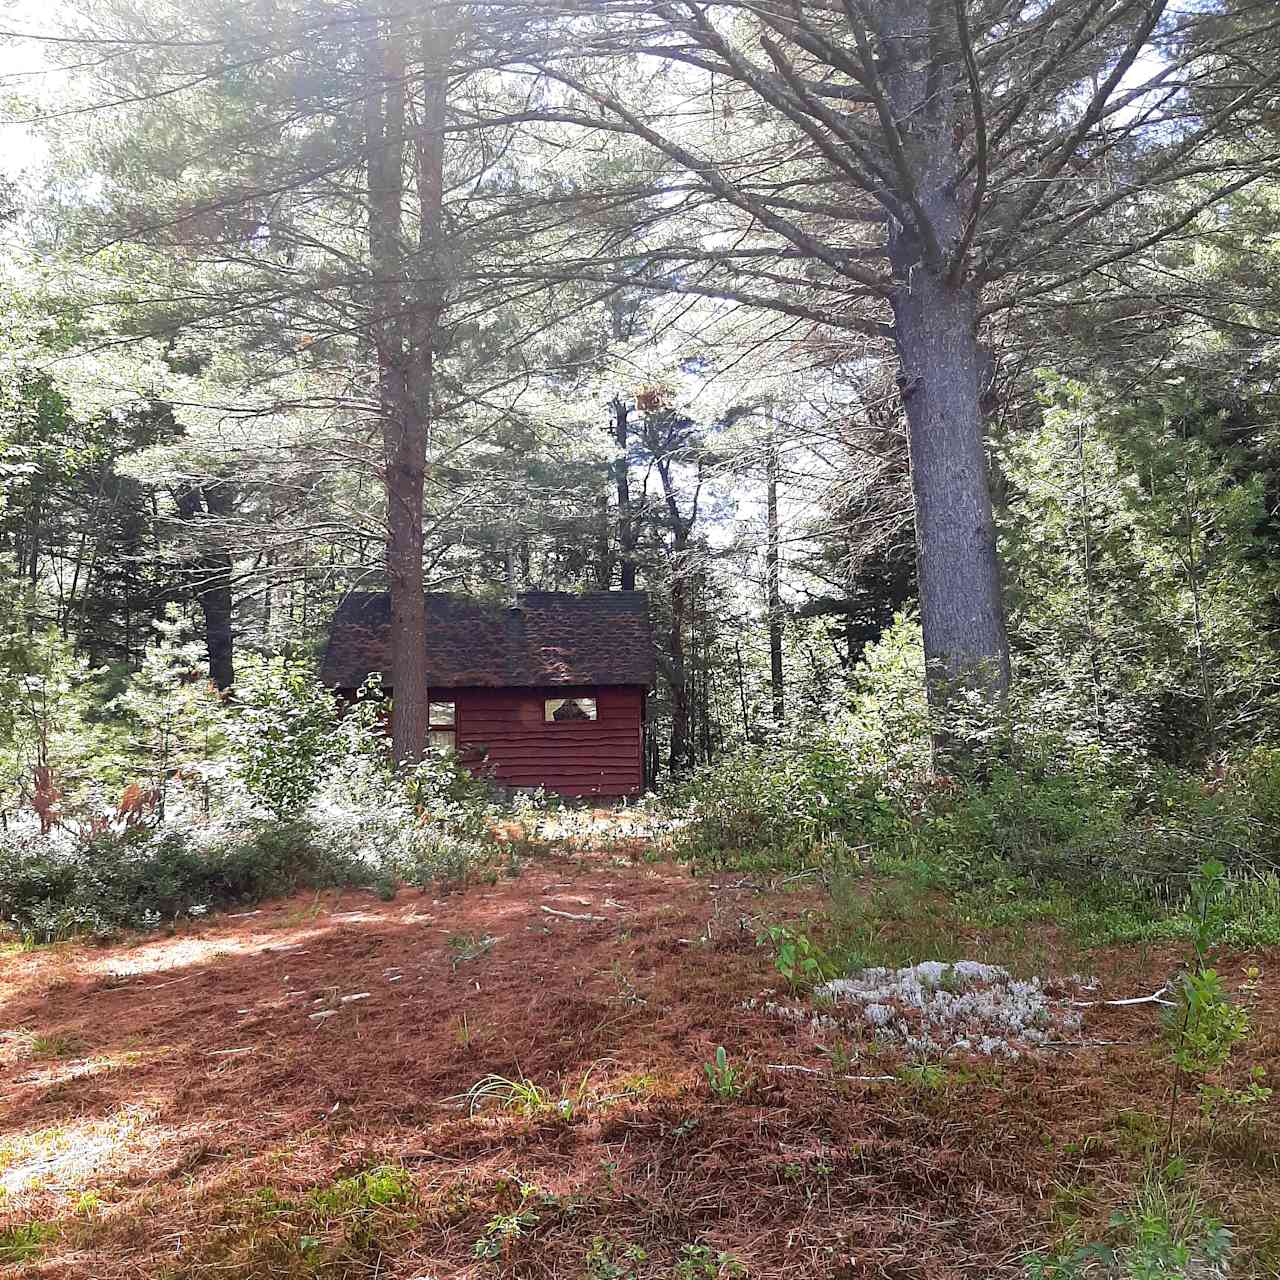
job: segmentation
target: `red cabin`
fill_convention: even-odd
[[[462,759],[507,787],[544,788],[568,796],[622,797],[643,791],[646,693],[655,681],[655,656],[647,595],[643,592],[529,592],[510,607],[437,592],[426,595],[427,641],[423,657],[430,689],[432,744],[454,748]],[[320,679],[340,693],[351,697],[371,672],[380,672],[389,693],[390,598],[386,592],[349,594],[335,614]]]

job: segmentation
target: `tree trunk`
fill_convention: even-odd
[[[603,591],[609,591],[612,583],[614,559],[610,537],[610,519],[608,493],[603,491],[596,498],[595,525],[596,550],[595,555],[595,577],[597,589]]]
[[[934,717],[936,743],[947,739],[953,690],[980,689],[988,706],[1003,706],[1009,680],[1009,662],[981,403],[986,361],[976,332],[980,285],[952,255],[965,242],[972,175],[959,172],[954,130],[969,110],[956,99],[967,92],[961,76],[931,79],[929,60],[910,51],[931,48],[936,33],[933,0],[900,0],[882,9],[886,117],[899,149],[895,162],[911,174],[904,186],[911,222],[890,219],[888,250],[895,284],[892,297],[915,507],[918,580],[929,701]]]
[[[773,719],[780,724],[785,717],[785,704],[780,587],[780,536],[778,506],[778,453],[776,441],[771,434],[767,447],[766,463],[767,477],[767,547],[766,552],[767,602]]]
[[[231,583],[233,572],[231,555],[215,545],[207,545],[192,558],[187,570],[193,593],[203,613],[210,679],[218,690],[230,689],[234,682],[233,598]],[[210,517],[224,520],[232,514],[235,498],[228,482],[214,482],[202,486],[186,483],[179,486],[174,496],[179,517],[191,528],[193,538],[200,539],[199,522]]]
[[[918,265],[894,300],[903,397],[907,419],[916,526],[918,578],[929,700],[934,711],[944,718],[953,689],[979,687],[1001,702],[1009,684],[1009,660],[978,380],[980,357],[976,335],[977,290],[970,284],[949,285]]]
[[[671,590],[671,626],[669,637],[671,672],[671,734],[669,748],[669,769],[672,774],[681,773],[687,761],[689,748],[689,697],[688,676],[685,649],[685,630],[687,609],[688,583],[683,563],[678,558],[673,561],[673,572]]]
[[[636,587],[636,563],[634,557],[636,538],[635,522],[632,511],[629,484],[629,471],[627,455],[629,411],[624,401],[618,396],[611,403],[612,423],[616,452],[613,466],[618,514],[618,536],[622,591],[634,591]]]
[[[413,765],[424,755],[428,726],[422,512],[427,428],[410,388],[410,359],[406,331],[407,291],[405,287],[402,216],[405,127],[405,33],[401,19],[382,24],[373,18],[366,51],[368,90],[365,107],[366,145],[369,180],[369,249],[374,288],[373,333],[378,359],[387,532],[386,568],[390,600],[389,640],[393,754],[398,765]],[[430,346],[424,354],[428,367],[416,379],[430,388]]]

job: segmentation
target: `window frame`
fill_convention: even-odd
[[[456,755],[458,747],[458,707],[456,698],[436,698],[428,694],[428,711],[427,742],[432,749],[453,751]],[[437,719],[436,708],[449,707],[449,720]],[[436,741],[436,735],[448,734],[452,739],[451,744],[446,745]]]
[[[543,726],[561,726],[599,723],[599,701],[597,693],[576,695],[564,695],[557,697],[543,697]],[[562,704],[569,702],[591,702],[593,709],[593,713],[580,718],[576,717],[564,720],[558,720],[548,713],[548,705],[554,702]]]

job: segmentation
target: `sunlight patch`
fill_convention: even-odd
[[[156,1118],[148,1109],[128,1108],[108,1118],[87,1124],[59,1126],[12,1138],[0,1147],[0,1190],[6,1197],[38,1187],[69,1188],[90,1176],[110,1157],[128,1144],[136,1142],[147,1124]]]

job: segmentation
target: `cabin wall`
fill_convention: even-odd
[[[479,747],[488,749],[481,769],[504,785],[530,788],[541,786],[564,795],[616,797],[643,791],[643,743],[644,689],[639,686],[574,686],[542,689],[431,689],[432,699],[455,701],[457,749],[465,761]],[[549,697],[594,697],[597,701],[597,720],[548,723],[544,720],[544,700]]]

